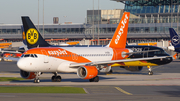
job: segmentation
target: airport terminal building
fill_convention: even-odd
[[[136,18],[130,19],[129,33],[142,33],[140,32],[147,33],[156,33],[158,34],[169,33],[169,27],[173,27],[178,33],[180,31],[180,27],[176,27],[180,25],[179,24],[180,18],[179,19],[180,5],[180,0],[112,0],[114,1],[121,2],[125,4],[125,8],[124,10],[139,17],[140,18]]]
[[[169,28],[172,27],[179,33],[180,31],[179,23],[180,19],[179,15],[180,9],[180,0],[112,0],[112,2],[122,3],[125,4],[125,8],[123,9],[107,10],[88,10],[87,13],[87,19],[86,23],[80,24],[52,24],[44,25],[44,35],[43,32],[43,25],[39,25],[39,30],[42,35],[47,39],[65,39],[74,40],[91,39],[95,39],[99,38],[104,40],[105,39],[109,40],[111,38],[124,11],[130,12],[131,14],[129,23],[128,34],[128,42],[153,42],[161,40],[169,40]],[[22,36],[21,31],[21,26],[23,25],[14,25],[0,24],[0,38],[1,40],[12,41],[16,41],[21,40]],[[99,30],[99,36],[98,33],[98,28]]]

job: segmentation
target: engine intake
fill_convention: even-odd
[[[77,73],[78,76],[83,79],[91,79],[97,76],[98,75],[98,71],[96,67],[94,66],[82,66],[78,68]]]
[[[20,69],[20,74],[22,78],[27,79],[34,79],[36,76],[34,72],[28,72],[21,70]]]

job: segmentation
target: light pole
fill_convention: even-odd
[[[178,6],[177,9],[178,9],[177,12],[177,35],[179,31],[178,25],[179,23],[179,13],[178,12],[180,12],[178,8],[179,8]],[[179,5],[179,0],[177,0],[177,6]]]
[[[100,19],[99,14],[99,0],[98,1],[98,45],[100,45],[99,42],[99,23]]]
[[[173,4],[172,0],[171,1],[171,11],[170,9],[171,13],[171,29],[172,27],[172,2]]]
[[[39,0],[38,1],[38,32],[39,30]]]
[[[64,23],[65,25],[66,17],[68,16],[63,16],[64,18]]]
[[[93,24],[92,28],[93,36],[93,42],[94,40],[94,0],[93,1]]]
[[[44,0],[43,1],[43,39],[44,37]]]

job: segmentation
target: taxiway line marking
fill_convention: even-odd
[[[115,87],[116,89],[125,94],[130,95],[134,95],[130,93],[125,91],[125,90],[122,89],[118,87]]]
[[[86,93],[89,94],[89,93],[86,88],[83,88]]]

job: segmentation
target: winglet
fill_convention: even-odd
[[[180,39],[178,35],[174,29],[173,28],[169,28],[170,35],[171,39],[171,44],[175,47],[180,47]]]
[[[118,27],[117,27],[112,39],[109,44],[108,46],[107,44],[107,47],[116,48],[125,48],[126,47],[126,43],[128,28],[130,13],[128,12],[124,12],[123,16],[122,17],[120,22],[119,23]]]

